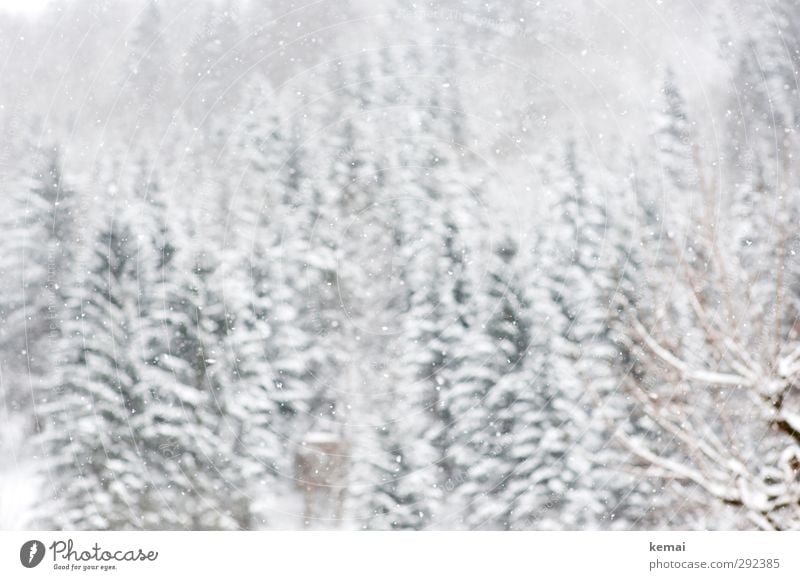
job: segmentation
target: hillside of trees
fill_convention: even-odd
[[[621,79],[583,78],[599,85],[585,116],[573,111],[570,73],[547,69],[556,45],[601,60],[583,33],[586,15],[525,2],[366,3],[212,2],[56,0],[35,17],[0,15],[0,424],[0,528],[129,530],[350,529],[389,530],[800,529],[800,177],[798,169],[800,6],[790,0],[710,5],[701,32],[725,77],[700,85],[679,50],[644,70],[613,54]],[[636,118],[598,106],[600,92],[611,93],[638,75],[648,77]]]

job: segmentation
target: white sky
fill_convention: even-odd
[[[46,6],[49,0],[0,0],[0,12],[5,12],[29,14],[33,14],[39,11]]]

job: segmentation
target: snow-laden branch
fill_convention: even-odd
[[[705,369],[692,369],[689,365],[673,354],[652,337],[638,320],[633,320],[634,328],[650,350],[662,360],[679,372],[684,379],[694,381],[717,385],[738,386],[753,386],[754,381],[739,374],[722,373]]]
[[[742,499],[736,489],[713,480],[696,469],[694,469],[683,463],[656,454],[637,440],[625,434],[617,433],[617,437],[628,450],[640,459],[657,468],[673,474],[678,478],[693,482],[704,489],[715,497],[727,503],[740,504]]]

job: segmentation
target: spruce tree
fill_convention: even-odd
[[[122,207],[119,215],[100,223],[91,243],[77,262],[80,272],[68,287],[68,312],[55,356],[55,370],[48,388],[39,394],[37,409],[41,431],[39,445],[52,499],[43,517],[45,525],[64,529],[136,529],[145,525],[140,512],[140,497],[150,485],[137,439],[136,418],[143,410],[137,395],[138,370],[132,347],[138,315],[137,258],[130,214]]]

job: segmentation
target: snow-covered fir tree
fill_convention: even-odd
[[[14,184],[8,200],[10,206],[5,217],[3,280],[4,285],[2,310],[4,338],[9,351],[25,352],[25,364],[43,370],[50,364],[47,354],[53,341],[58,338],[63,313],[64,299],[62,292],[67,285],[68,265],[73,257],[74,248],[72,244],[75,196],[69,185],[64,183],[58,146],[41,151],[34,150],[28,152],[34,162],[30,173],[23,173]]]
[[[36,410],[41,431],[35,443],[48,477],[46,511],[40,516],[46,526],[64,529],[134,529],[147,526],[140,512],[140,498],[152,488],[135,426],[137,412],[141,414],[143,407],[136,390],[139,378],[133,338],[138,319],[137,254],[130,212],[120,199],[119,214],[99,224],[87,248],[77,260],[80,267],[67,289],[67,312],[56,351],[52,379],[37,395]]]

